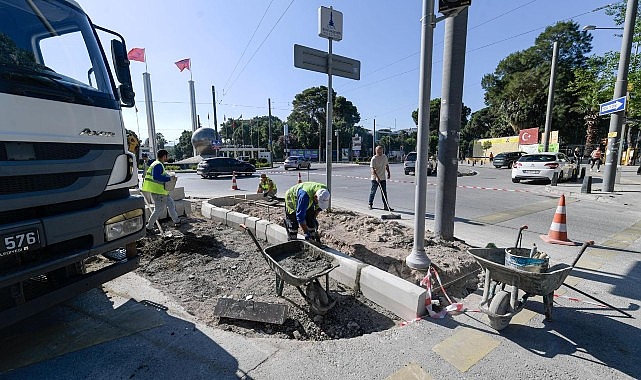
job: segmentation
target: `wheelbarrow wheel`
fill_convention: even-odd
[[[510,293],[506,291],[501,290],[493,297],[489,306],[489,311],[494,314],[498,315],[502,315],[508,313],[510,306]],[[511,317],[495,317],[488,315],[490,322],[491,327],[498,331],[502,330],[510,324]]]
[[[318,280],[314,280],[307,285],[306,289],[306,293],[310,307],[311,311],[315,314],[320,315],[325,315],[329,309],[330,304],[329,297],[327,293],[320,284]]]

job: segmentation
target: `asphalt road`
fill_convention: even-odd
[[[60,306],[0,333],[0,379],[239,379],[451,379],[537,379],[541,378],[566,379],[641,378],[640,350],[636,339],[641,328],[641,264],[641,213],[637,207],[641,181],[630,167],[615,194],[580,194],[580,184],[565,183],[555,187],[538,184],[511,184],[509,170],[462,166],[461,170],[474,170],[479,174],[458,178],[455,235],[479,246],[491,241],[502,247],[513,245],[519,225],[529,224],[523,244],[535,243],[558,261],[571,262],[579,248],[542,243],[538,236],[547,233],[561,193],[567,193],[567,227],[570,240],[596,240],[596,247],[588,249],[566,282],[632,315],[632,319],[561,286],[556,292],[553,321],[544,320],[540,297],[533,297],[500,334],[489,327],[486,315],[475,310],[480,302],[478,293],[462,300],[469,312],[444,319],[425,319],[403,326],[349,340],[311,342],[253,339],[201,325],[172,300],[131,273]],[[369,187],[368,166],[334,165],[333,205],[376,215],[384,214],[383,209],[367,210]],[[231,190],[231,177],[204,180],[192,173],[179,173],[179,184],[190,197],[207,197],[255,192],[259,176],[237,178],[239,190]],[[389,188],[391,205],[402,215],[401,223],[413,225],[414,177],[403,175],[401,165],[393,165]],[[298,171],[269,170],[281,193],[296,182]],[[434,206],[435,176],[428,179],[426,226],[429,230]],[[325,169],[314,164],[312,170],[301,172],[304,180],[324,181]],[[594,188],[598,190],[600,180],[596,174]]]

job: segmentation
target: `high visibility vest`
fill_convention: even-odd
[[[162,166],[163,170],[163,175],[167,175],[164,165],[160,161],[156,160],[150,165],[145,174],[141,190],[147,192],[163,195],[168,195],[169,191],[165,190],[164,186],[164,182],[155,181],[152,174],[154,167],[158,164]]]
[[[272,190],[276,191],[278,189],[277,188],[274,182],[269,178],[266,178],[268,179],[264,182],[261,180],[259,183],[259,187],[263,189],[263,191],[268,192],[266,191]]]
[[[314,204],[314,197],[316,192],[321,189],[327,189],[327,186],[323,184],[314,182],[305,182],[295,185],[288,189],[285,195],[285,199],[286,211],[289,214],[295,213],[297,204],[297,194],[299,189],[303,189],[307,193],[309,197],[309,203],[307,207],[307,210],[311,209]]]

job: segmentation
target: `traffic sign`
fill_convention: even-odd
[[[295,44],[294,47],[294,65],[295,67],[328,74],[327,62],[329,53],[323,51]],[[360,80],[360,61],[334,54],[332,54],[332,75],[343,77],[351,79]]]
[[[607,102],[600,104],[599,109],[599,115],[604,115],[624,111],[626,107],[626,98],[625,96],[617,98]]]
[[[343,22],[343,17],[342,13],[331,8],[321,6],[318,10],[318,36],[338,41],[342,40]]]

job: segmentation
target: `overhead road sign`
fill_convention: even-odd
[[[311,48],[295,44],[294,47],[294,67],[328,74],[328,54],[327,52]],[[332,54],[332,75],[356,80],[360,80],[360,61],[334,54]]]
[[[605,115],[622,111],[624,111],[626,107],[626,98],[624,95],[623,97],[617,98],[607,102],[600,104],[599,109],[599,115]]]

